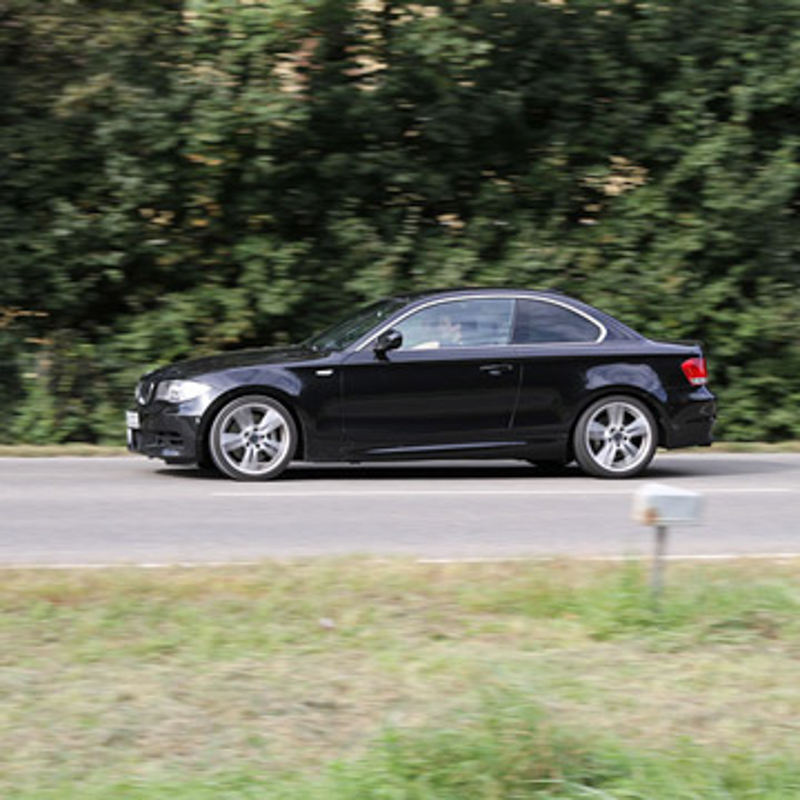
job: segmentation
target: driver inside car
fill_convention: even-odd
[[[462,336],[461,323],[447,314],[442,314],[428,324],[425,337],[422,341],[411,345],[410,349],[418,350],[425,349],[437,349],[443,347],[459,346],[463,343]]]

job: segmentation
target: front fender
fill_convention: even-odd
[[[215,391],[214,399],[204,411],[199,432],[204,448],[212,421],[221,408],[236,397],[251,394],[261,394],[269,396],[285,405],[294,418],[300,438],[296,459],[329,460],[339,455],[341,444],[340,388],[338,378],[319,377],[315,366],[302,365],[289,367],[248,367],[213,376]]]

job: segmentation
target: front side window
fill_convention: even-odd
[[[561,305],[543,301],[527,300],[518,300],[517,311],[512,340],[513,344],[563,343],[588,343],[598,341],[602,332],[599,326],[585,317]]]
[[[423,309],[411,315],[395,326],[403,335],[402,350],[414,350],[486,346],[507,344],[509,340],[514,300],[509,298],[475,299],[443,302]]]

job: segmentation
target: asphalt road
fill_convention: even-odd
[[[407,555],[429,559],[502,558],[540,556],[636,556],[650,553],[652,533],[630,520],[633,491],[645,481],[662,482],[703,493],[705,506],[703,525],[671,531],[670,552],[672,556],[787,556],[800,554],[800,454],[722,454],[659,454],[645,480],[618,482],[589,479],[573,468],[548,473],[517,462],[354,466],[298,465],[277,483],[240,484],[192,469],[169,467],[137,457],[106,458],[0,459],[0,565],[64,565],[244,562],[263,558],[347,554]]]

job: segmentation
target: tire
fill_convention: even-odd
[[[263,395],[249,395],[235,399],[223,407],[216,416],[209,432],[209,450],[215,466],[227,476],[240,481],[263,481],[275,478],[283,472],[291,461],[297,446],[298,436],[297,427],[289,411],[278,401]]]
[[[573,444],[575,456],[581,468],[588,474],[603,478],[629,478],[642,474],[651,462],[658,444],[657,428],[652,412],[640,401],[630,396],[616,395],[603,398],[590,405],[579,418],[574,433]]]

